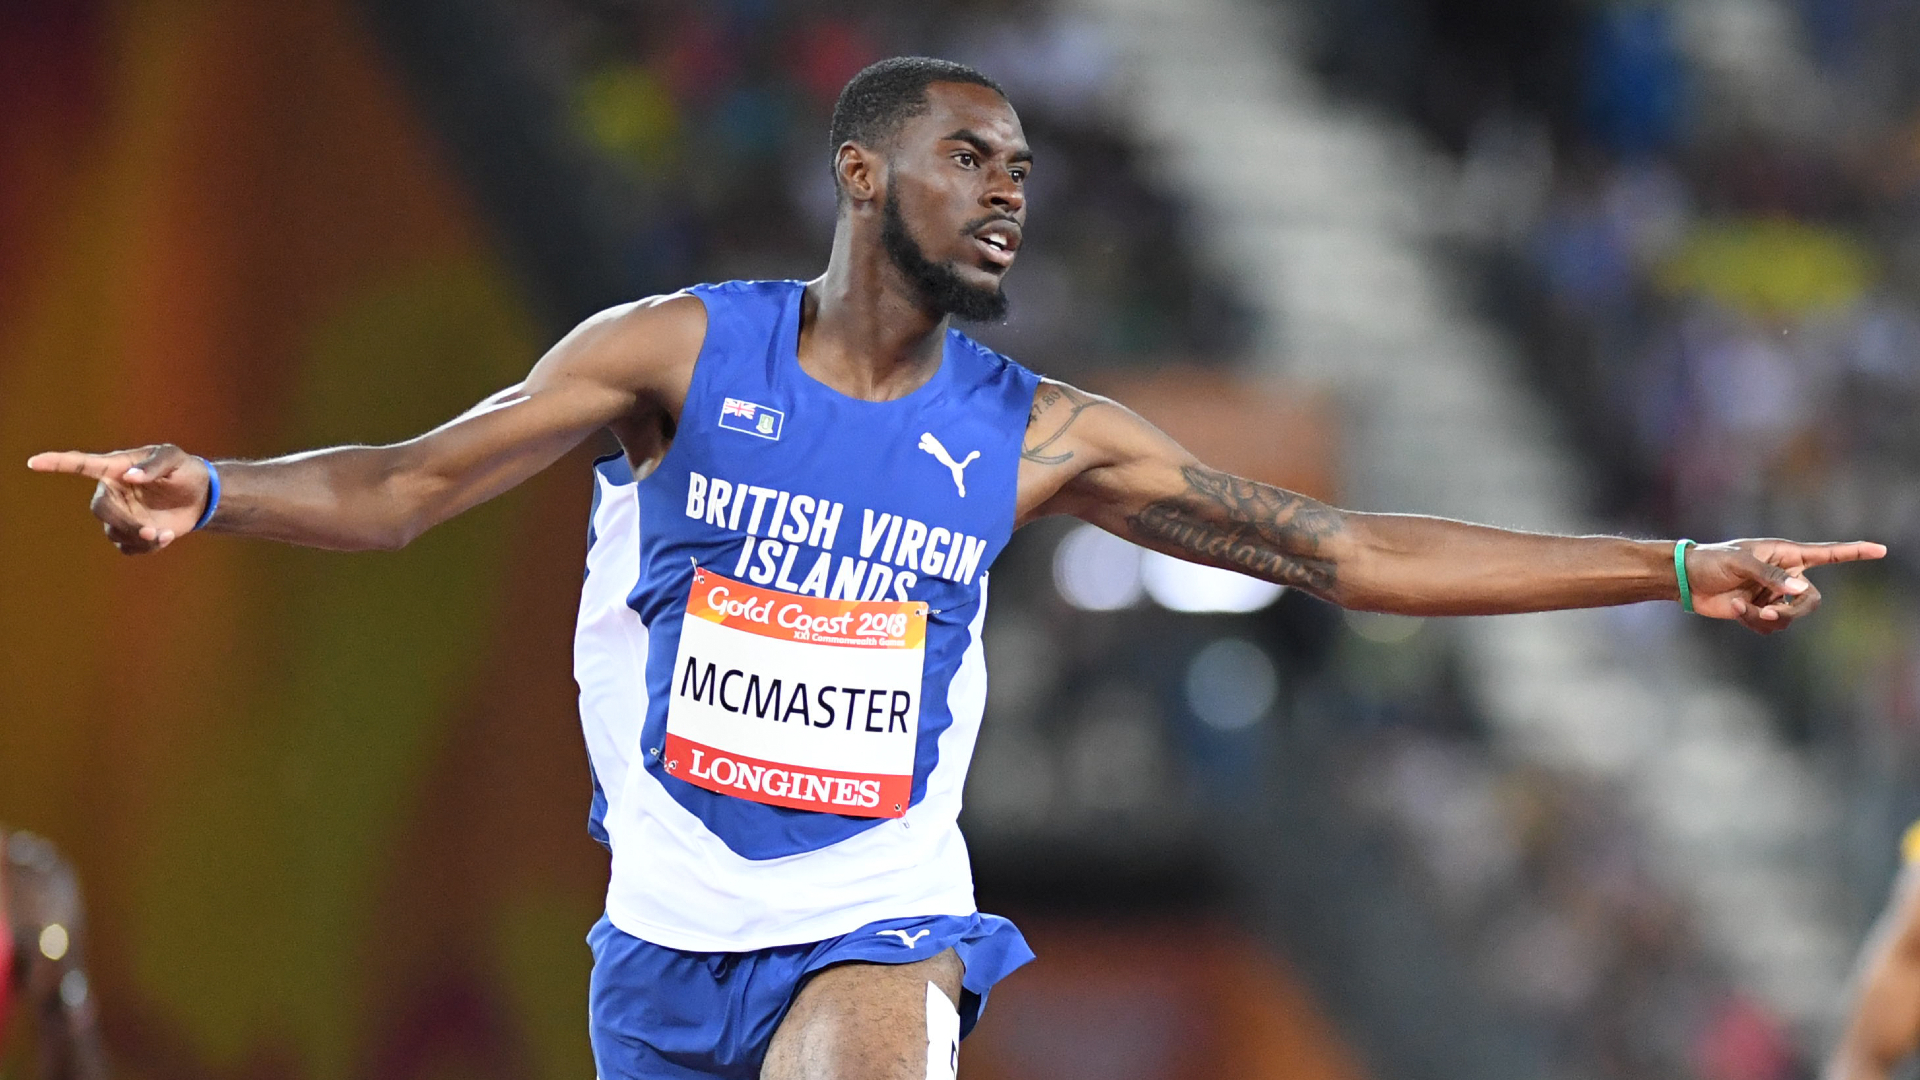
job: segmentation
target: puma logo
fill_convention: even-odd
[[[922,929],[910,935],[908,931],[896,929],[875,932],[877,936],[896,935],[904,947],[910,949],[915,948],[917,941],[931,933],[929,929]]]
[[[969,452],[965,458],[957,463],[941,442],[929,432],[921,435],[918,448],[932,455],[951,472],[960,497],[965,498],[964,469],[981,455],[977,450]]]

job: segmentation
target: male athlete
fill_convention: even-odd
[[[83,919],[77,881],[70,866],[48,842],[28,833],[0,831],[0,1044],[4,1044],[12,1001],[33,1019],[43,1080],[101,1080],[106,1076],[91,991],[82,966]]]
[[[195,528],[344,550],[391,549],[537,473],[601,427],[612,428],[625,453],[599,463],[575,666],[596,788],[593,828],[613,852],[606,916],[592,933],[591,1035],[601,1078],[888,1080],[952,1077],[958,1044],[996,981],[1032,956],[1010,923],[978,912],[956,814],[986,695],[981,639],[988,569],[1019,524],[1069,513],[1160,552],[1281,582],[1343,606],[1420,615],[1490,614],[1681,599],[1700,613],[1773,633],[1818,604],[1806,567],[1883,555],[1879,545],[1750,540],[1711,545],[1526,534],[1433,518],[1352,513],[1207,467],[1124,407],[1032,373],[949,328],[950,318],[998,319],[1007,308],[1000,284],[1020,248],[1031,156],[1017,115],[994,82],[964,65],[900,57],[866,68],[843,89],[830,130],[839,214],[827,270],[812,282],[732,282],[639,301],[593,316],[541,358],[526,379],[436,430],[398,445],[338,447],[269,461],[209,463],[169,444],[109,454],[40,454],[29,467],[97,479],[93,510],[122,552],[155,552]]]

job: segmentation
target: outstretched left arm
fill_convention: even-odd
[[[1141,418],[1110,401],[1049,380],[1036,393],[1021,470],[1023,519],[1066,512],[1157,551],[1292,586],[1345,607],[1417,615],[1486,615],[1678,599],[1672,541],[1527,533],[1431,517],[1344,511],[1297,493],[1209,468]],[[1741,622],[1761,634],[1774,632],[1817,607],[1820,593],[1802,575],[1808,566],[1881,557],[1886,550],[1878,544],[1800,544],[1779,540],[1744,540],[1689,548],[1686,565],[1697,613]]]

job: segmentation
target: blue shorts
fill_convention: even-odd
[[[603,916],[587,937],[595,959],[590,986],[590,1037],[600,1080],[757,1080],[775,1031],[807,976],[832,965],[848,961],[898,964],[927,959],[953,948],[965,967],[960,1015],[962,1037],[972,1029],[994,984],[1034,958],[1028,944],[1011,922],[997,916],[977,914],[963,917],[938,916],[878,921],[834,939],[743,953],[690,953],[658,946],[624,933]]]

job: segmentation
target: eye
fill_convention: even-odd
[[[1027,176],[1027,172],[1026,168],[1016,167],[1010,170],[1011,175],[1016,182],[1023,183]]]
[[[964,168],[972,168],[976,166],[978,162],[976,155],[970,151],[959,151],[954,155],[954,159]]]

